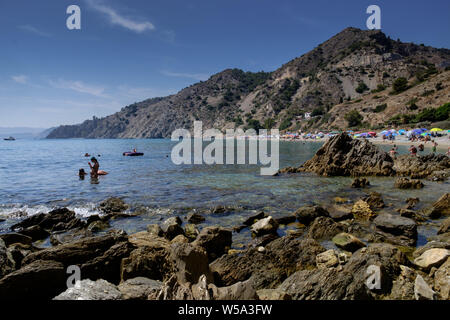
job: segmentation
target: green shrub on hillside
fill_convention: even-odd
[[[406,78],[402,77],[397,79],[393,82],[392,89],[393,87],[393,93],[396,94],[400,93],[408,89],[408,82]]]
[[[347,122],[349,127],[353,127],[361,125],[362,119],[363,121],[363,117],[357,110],[353,110],[349,112],[344,117]]]

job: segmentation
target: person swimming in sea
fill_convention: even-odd
[[[84,180],[86,174],[87,174],[83,168],[79,169],[79,174],[78,174],[80,179],[83,180]]]
[[[99,176],[100,175],[106,175],[109,173],[107,172],[99,169],[100,166],[98,160],[94,157],[92,157],[91,160],[92,161],[88,163],[91,169],[91,177],[95,178]]]

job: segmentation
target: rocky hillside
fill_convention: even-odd
[[[368,127],[377,127],[400,122],[417,122],[422,119],[413,117],[425,108],[436,108],[449,101],[450,50],[435,48],[392,40],[380,31],[365,31],[354,28],[347,28],[306,54],[289,62],[271,73],[253,73],[235,69],[229,69],[215,75],[206,81],[197,83],[171,96],[146,100],[126,107],[119,112],[105,118],[88,120],[79,125],[62,126],[52,131],[47,138],[147,138],[170,137],[171,132],[178,128],[192,128],[194,120],[203,120],[204,127],[227,128],[268,128],[277,127],[283,130],[287,129],[342,128],[351,126]],[[412,114],[409,120],[394,118],[406,112]],[[312,119],[304,119],[305,113],[311,113]],[[352,117],[348,115],[353,110]]]

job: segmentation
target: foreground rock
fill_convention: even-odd
[[[385,152],[366,140],[351,139],[345,132],[328,140],[322,148],[318,150],[314,157],[302,165],[298,171],[314,172],[320,175],[327,176],[388,176],[394,174],[393,166],[394,164],[393,159]]]
[[[375,218],[374,222],[377,228],[378,229],[383,232],[386,232],[395,236],[403,236],[409,239],[411,239],[414,244],[417,237],[417,225],[415,221],[411,219],[395,215],[385,213],[380,215]]]
[[[403,155],[396,157],[394,166],[393,168],[398,176],[410,176],[415,179],[418,179],[427,177],[432,176],[434,172],[444,171],[450,168],[450,158],[444,155],[440,154],[427,154],[429,155],[419,156]]]
[[[308,225],[316,219],[316,218],[321,217],[328,217],[329,215],[328,211],[325,209],[319,206],[305,206],[298,209],[297,210],[294,214],[299,222],[305,225]]]
[[[85,280],[77,281],[74,287],[68,289],[54,298],[54,300],[118,300],[122,299],[122,293],[118,290],[116,286],[106,281],[101,279],[96,281],[92,281],[88,279]]]
[[[99,208],[101,211],[107,214],[116,214],[121,213],[128,209],[129,208],[128,206],[122,199],[114,197],[112,197],[100,203]]]
[[[11,253],[6,246],[4,241],[0,238],[0,279],[7,274],[15,270],[15,262],[11,254]]]
[[[200,233],[197,237],[193,244],[194,245],[199,246],[205,249],[208,254],[208,257],[210,262],[221,256],[228,251],[231,246],[232,242],[232,232],[227,229],[216,227],[207,227],[202,229]]]
[[[438,267],[445,262],[450,255],[450,250],[441,248],[434,248],[426,251],[414,260],[414,264],[415,264],[421,268],[428,271],[433,267]]]
[[[118,286],[118,290],[122,293],[122,299],[127,300],[147,300],[148,297],[156,295],[163,287],[163,283],[160,281],[150,279],[142,277],[138,277],[136,278],[130,279],[122,283]]]
[[[269,217],[262,219],[255,223],[251,226],[252,233],[256,236],[261,236],[267,234],[273,234],[277,232],[278,224],[270,215]]]
[[[337,235],[332,239],[332,240],[335,245],[340,248],[346,251],[353,252],[354,252],[361,248],[366,246],[363,242],[354,236],[350,234],[346,233],[341,233]]]
[[[450,193],[446,193],[438,200],[433,204],[432,209],[430,215],[431,218],[436,219],[442,216],[446,216],[450,215]]]
[[[370,183],[368,179],[366,178],[355,178],[352,183],[351,187],[354,188],[364,188],[370,185]]]
[[[414,292],[416,301],[417,300],[435,300],[435,293],[429,286],[425,281],[421,275],[417,275],[414,286]]]

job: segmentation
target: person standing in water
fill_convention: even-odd
[[[436,153],[437,149],[437,144],[438,146],[437,141],[436,143],[433,139],[432,144],[433,142],[432,147],[432,152],[435,153]]]
[[[92,161],[88,163],[91,169],[91,177],[95,178],[98,177],[99,165],[99,164],[96,158],[94,157],[92,157],[91,160]]]

